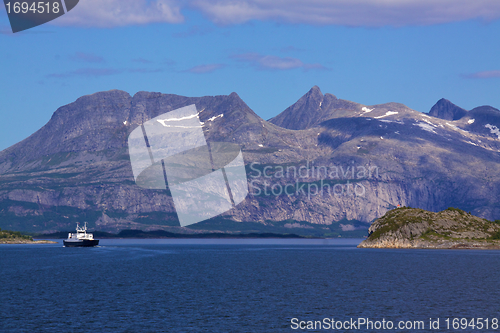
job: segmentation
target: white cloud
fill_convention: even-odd
[[[134,62],[136,62],[144,64],[150,64],[153,62],[149,60],[141,57],[137,58],[131,60]]]
[[[156,23],[180,23],[185,21],[180,9],[200,11],[216,24],[239,24],[254,20],[322,25],[363,26],[369,27],[392,26],[428,25],[476,19],[484,21],[492,21],[500,18],[500,0],[329,0],[167,0],[81,0],[73,10],[50,23],[57,25],[96,27],[110,27]],[[183,34],[199,33],[189,31]]]
[[[92,53],[81,52],[77,52],[74,54],[69,56],[70,59],[76,61],[94,63],[104,63],[105,61],[103,57]]]
[[[496,78],[500,78],[500,70],[492,70],[490,71],[485,71],[469,74],[463,76],[467,78],[479,79]]]
[[[184,18],[180,12],[180,6],[173,0],[156,0],[152,1],[144,0],[83,0],[71,11],[55,20],[51,22],[56,25],[71,26],[98,27],[112,27],[132,25],[138,25],[161,22],[166,23],[180,23],[184,21]]]
[[[71,71],[49,74],[45,77],[52,78],[60,78],[83,77],[94,77],[94,78],[119,74],[126,73],[136,73],[143,74],[154,73],[158,73],[164,71],[161,69],[154,69],[134,68],[128,69],[106,68],[81,68]]]
[[[87,77],[99,77],[113,75],[118,74],[124,72],[121,70],[110,68],[81,68],[76,70],[60,73],[55,73],[47,75],[47,77],[56,78],[64,78],[80,76]]]
[[[202,65],[199,65],[191,68],[186,71],[187,72],[199,74],[210,73],[221,68],[226,67],[222,64],[206,64]]]
[[[326,68],[319,64],[307,64],[296,58],[288,57],[281,57],[269,55],[263,55],[256,53],[247,53],[231,56],[235,59],[241,61],[246,62],[259,69],[272,70],[285,70],[299,68],[306,70],[314,69],[325,70]]]
[[[295,58],[287,57],[283,57],[285,58],[275,56],[267,55],[263,56],[257,55],[255,59],[250,59],[251,62],[255,62],[259,64],[259,66],[263,68],[284,70],[302,67],[305,64],[300,60]]]
[[[366,26],[386,26],[427,25],[475,19],[490,21],[500,18],[500,1],[495,0],[358,0],[210,0],[192,0],[190,3],[192,8],[196,8],[200,10],[213,21],[219,24],[238,24],[253,20],[264,20],[293,23],[301,23],[321,25]]]

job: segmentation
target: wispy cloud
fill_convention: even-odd
[[[164,23],[180,23],[184,21],[184,18],[180,11],[180,2],[173,0],[86,0],[79,2],[77,7],[66,14],[51,22],[56,25],[71,26],[98,27],[103,27],[107,28],[120,26],[148,24],[161,22]]]
[[[463,75],[463,77],[473,79],[481,79],[496,78],[500,78],[500,70],[493,70],[489,71],[484,71],[468,74]]]
[[[83,77],[97,78],[99,77],[108,76],[125,73],[155,73],[162,72],[162,69],[150,69],[138,68],[126,69],[104,68],[81,68],[73,71],[69,71],[60,73],[54,73],[46,75],[46,77],[51,78],[60,78]]]
[[[163,72],[163,69],[149,69],[139,68],[137,69],[130,69],[126,70],[126,72],[133,73],[156,73]]]
[[[226,66],[222,64],[203,64],[205,65],[201,65],[195,66],[185,71],[186,72],[194,73],[199,74],[210,73],[222,68]]]
[[[136,62],[144,64],[149,64],[153,62],[149,60],[141,57],[140,58],[136,58],[131,61]]]
[[[475,19],[490,21],[500,18],[500,1],[496,0],[389,0],[299,0],[279,1],[257,0],[192,0],[190,4],[192,8],[197,8],[217,24],[238,24],[254,20],[263,20],[292,23],[302,23],[318,25],[372,26],[388,26],[427,25]]]
[[[324,66],[318,63],[313,63],[315,64],[304,64],[303,68],[305,71],[314,70],[323,70],[327,71],[331,70],[331,69]]]
[[[117,69],[107,68],[81,68],[76,70],[60,73],[55,73],[47,75],[47,77],[54,78],[66,78],[78,76],[89,77],[96,77],[107,76],[121,73],[122,71]]]
[[[103,57],[94,54],[92,53],[78,52],[74,54],[69,56],[70,59],[76,61],[86,62],[91,63],[104,63],[105,61]]]
[[[262,70],[287,70],[301,68],[305,70],[317,69],[320,70],[324,70],[328,69],[320,64],[308,64],[303,62],[299,59],[290,57],[281,57],[270,55],[263,55],[256,53],[246,53],[232,56],[231,58],[235,59],[239,61],[246,62],[255,67]]]
[[[335,25],[372,27],[393,26],[431,25],[475,19],[490,21],[500,19],[500,1],[496,0],[331,0],[294,0],[280,1],[258,0],[87,0],[79,2],[76,8],[65,15],[50,23],[57,25],[95,27],[111,27],[157,23],[184,23],[184,17],[181,12],[182,9],[198,11],[217,24],[240,24],[254,20],[271,21],[283,23],[300,23],[316,25]],[[184,37],[203,34],[207,32],[206,28],[195,26],[184,32],[173,34],[178,37]]]
[[[6,26],[0,26],[0,34],[5,35],[14,35],[11,28]]]

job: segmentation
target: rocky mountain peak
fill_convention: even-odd
[[[316,99],[321,99],[323,98],[323,94],[318,86],[313,86],[303,97],[311,98]]]
[[[247,105],[236,92],[233,92],[227,96],[215,96],[220,98],[224,98],[225,102],[225,106],[227,110],[245,110],[245,112],[250,113],[255,116],[255,114]]]
[[[460,119],[467,114],[467,110],[459,107],[446,99],[442,98],[430,109],[429,115],[438,118],[446,120],[456,120]]]
[[[272,123],[278,126],[289,129],[298,130],[309,128],[310,126],[315,124],[317,119],[319,119],[322,113],[322,108],[321,108],[324,97],[325,97],[318,86],[314,86],[295,103],[277,116],[269,120]]]

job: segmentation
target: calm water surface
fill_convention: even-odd
[[[424,320],[426,327],[419,332],[428,332],[429,318],[440,318],[440,330],[432,331],[478,332],[470,327],[463,330],[446,330],[445,318],[500,318],[500,251],[434,250],[397,250],[357,249],[358,240],[101,240],[101,246],[94,248],[65,248],[60,245],[0,245],[0,332],[300,332],[325,332],[334,330],[292,330],[291,319],[320,321],[327,317],[342,321],[361,318],[373,320],[408,321]],[[359,328],[364,332],[385,331]],[[392,332],[413,331],[392,329]],[[491,328],[483,332],[496,331]]]

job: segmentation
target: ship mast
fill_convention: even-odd
[[[77,226],[76,228],[77,234],[77,238],[79,233],[83,233],[84,234],[84,238],[87,238],[87,232],[86,234],[87,228],[87,222],[84,222],[84,226],[83,227],[79,227],[79,222],[77,222]]]

